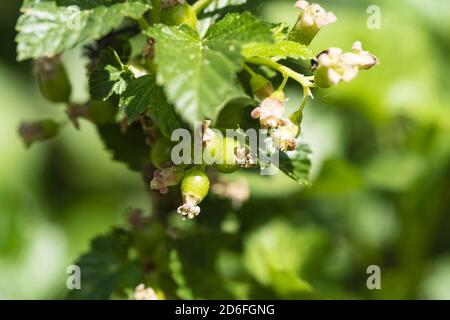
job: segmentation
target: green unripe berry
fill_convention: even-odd
[[[182,4],[179,3],[164,9],[163,8],[161,16],[162,22],[168,25],[187,25],[196,30],[197,22],[197,17],[195,12],[190,5],[186,3]]]
[[[213,165],[219,172],[226,173],[231,173],[236,171],[240,168],[237,164],[237,160],[235,151],[237,147],[237,142],[234,138],[228,137],[224,137],[214,134],[212,141],[209,141],[203,150],[203,160],[206,165]]]
[[[186,172],[181,184],[181,188],[182,194],[184,199],[193,198],[197,204],[201,202],[205,197],[208,193],[210,184],[209,179],[205,172],[201,168],[195,167],[190,170]]]
[[[171,155],[172,149],[174,145],[171,141],[163,137],[159,137],[151,147],[150,157],[153,164],[156,168],[160,169],[166,165],[172,163],[171,159]]]
[[[217,164],[213,167],[218,171],[225,174],[230,174],[235,172],[239,170],[240,168],[240,167],[236,165],[224,164]]]
[[[42,94],[48,101],[56,103],[68,103],[70,98],[71,92],[71,86],[66,70],[62,64],[62,63],[53,59],[42,59],[37,62],[38,74],[37,73],[38,79],[39,87]]]
[[[220,172],[228,174],[235,172],[240,169],[237,163],[236,153],[236,149],[238,145],[237,141],[233,138],[227,137],[222,138],[224,139],[220,139],[219,146],[221,149],[218,154],[221,158],[219,163],[214,164],[214,168]]]
[[[210,184],[208,177],[204,171],[203,167],[195,167],[186,172],[181,184],[181,189],[183,200],[183,205],[177,208],[177,212],[183,216],[183,220],[187,218],[192,219],[197,216],[198,216],[201,210],[198,204],[205,198],[208,193]]]
[[[116,99],[111,98],[106,101],[90,101],[89,104],[88,109],[90,120],[97,124],[101,125],[109,123],[115,123],[116,117],[118,111],[118,107]]]

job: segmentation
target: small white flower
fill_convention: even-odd
[[[328,80],[331,85],[336,85],[342,80],[347,82],[351,80],[356,77],[358,73],[358,69],[355,63],[353,56],[345,55],[340,48],[330,48],[329,50],[325,51],[318,56],[318,60],[319,68],[326,68]]]
[[[283,119],[282,125],[280,126],[271,133],[272,141],[273,139],[274,146],[282,151],[291,151],[296,149],[297,143],[297,137],[299,133],[300,128],[288,119]]]
[[[380,63],[377,57],[362,49],[361,42],[358,41],[353,44],[352,51],[344,53],[340,48],[331,48],[321,53],[317,58],[318,66],[318,70],[316,73],[316,80],[320,82],[319,78],[324,76],[324,71],[327,79],[326,79],[329,85],[337,85],[340,81],[344,81],[348,82],[357,76],[359,70],[367,70]]]
[[[303,13],[301,17],[299,22],[302,26],[309,27],[315,27],[319,29],[329,24],[336,22],[337,18],[334,13],[328,12],[319,5],[317,4],[310,4],[306,1],[302,0],[296,2],[295,6],[303,10]]]
[[[135,300],[159,300],[156,293],[153,289],[149,287],[145,287],[145,285],[143,284],[139,284],[135,289],[135,294],[134,292]]]
[[[260,119],[261,126],[265,128],[274,128],[278,127],[280,121],[282,116],[285,109],[285,100],[283,92],[276,92],[269,97],[263,100],[260,106],[256,108],[252,111],[251,116],[256,119]]]

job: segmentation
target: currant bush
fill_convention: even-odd
[[[95,243],[90,254],[81,258],[81,265],[101,250],[103,243],[113,242],[106,253],[126,271],[145,264],[151,271],[145,280],[156,288],[169,291],[174,282],[178,288],[177,297],[192,297],[182,273],[177,252],[173,244],[177,238],[168,228],[169,213],[177,211],[183,219],[192,219],[202,214],[197,220],[208,219],[212,208],[200,210],[200,204],[207,202],[209,190],[228,197],[235,203],[241,203],[246,191],[235,183],[231,189],[225,187],[220,175],[247,169],[251,170],[275,167],[300,184],[308,184],[311,163],[309,147],[299,142],[304,108],[318,88],[328,88],[353,79],[360,71],[369,69],[378,64],[378,58],[363,49],[357,40],[349,52],[333,47],[314,53],[309,46],[321,29],[335,22],[336,16],[319,5],[301,1],[294,3],[299,17],[294,25],[268,23],[252,13],[249,4],[235,5],[234,1],[202,0],[195,1],[163,0],[93,1],[87,6],[84,1],[29,0],[24,3],[17,26],[18,60],[34,59],[40,91],[50,102],[67,104],[66,113],[70,121],[41,120],[22,124],[19,132],[27,145],[56,136],[60,126],[72,123],[79,129],[81,119],[92,121],[115,160],[126,163],[130,169],[142,172],[153,200],[154,208],[151,219],[133,211],[132,232],[115,231]],[[65,51],[83,45],[86,59],[90,98],[82,103],[71,100],[71,83],[61,59]],[[267,133],[270,156],[278,155],[279,162],[268,162],[259,155],[260,140],[257,147],[239,143],[235,137],[223,136],[228,129],[262,130]],[[200,140],[188,139],[192,148],[197,143],[200,147],[200,163],[195,163],[195,153],[188,151],[185,163],[175,165],[172,152],[177,143],[172,135],[178,128],[194,135],[201,130]],[[285,87],[288,81],[294,83],[303,95],[295,111],[287,115]],[[140,253],[139,258],[131,261],[127,253],[136,239],[147,239],[149,243]],[[156,298],[155,291],[139,286],[136,296]],[[155,236],[146,236],[143,227],[150,224],[158,231]],[[123,279],[114,275],[113,288],[133,279]],[[203,161],[204,154],[212,156],[213,162]],[[68,6],[79,8],[69,15]],[[172,279],[166,287],[165,277]]]

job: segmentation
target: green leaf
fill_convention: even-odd
[[[94,0],[89,1],[85,0],[27,0],[22,7],[23,14],[18,20],[16,28],[18,32],[16,39],[18,60],[20,61],[31,58],[37,58],[45,56],[52,56],[74,47],[79,44],[101,38],[122,23],[125,18],[139,19],[149,9],[149,5],[137,0],[116,0],[112,1]]]
[[[193,300],[194,296],[191,289],[188,286],[185,278],[183,272],[183,265],[181,261],[178,253],[176,249],[172,249],[169,256],[170,262],[169,260],[169,265],[171,276],[177,287],[176,293],[178,297],[184,300]]]
[[[125,111],[128,118],[129,122],[133,122],[138,116],[146,111],[149,107],[152,102],[154,94],[154,91],[156,91],[156,77],[153,75],[146,75],[132,81],[125,92],[122,94],[120,105],[125,108]]]
[[[154,103],[151,104],[149,110],[149,114],[154,123],[157,125],[161,132],[166,138],[170,139],[173,131],[177,129],[181,128],[185,126],[183,122],[176,113],[173,105],[169,104],[162,88],[158,86],[155,91],[153,98]]]
[[[272,43],[273,39],[269,24],[248,13],[242,14],[230,14],[220,21],[209,28],[206,34],[205,39],[206,44],[214,50],[221,51],[225,53],[229,57],[235,59],[236,63],[241,61],[241,49],[244,45],[257,42]]]
[[[290,28],[291,28],[289,24],[283,23],[277,23],[279,24],[274,24],[272,28],[273,38],[274,36],[275,41],[279,41],[286,40],[288,36]]]
[[[150,150],[145,141],[146,138],[141,127],[137,124],[131,124],[123,134],[120,124],[106,124],[97,127],[100,136],[104,143],[106,148],[111,151],[114,160],[122,162],[128,165],[129,168],[136,171],[141,171],[145,162],[147,162],[149,158]]]
[[[262,5],[261,0],[212,0],[210,4],[199,14],[197,28],[202,36],[205,34],[209,27],[222,18],[227,14],[231,13],[248,12],[254,12],[257,7]]]
[[[241,46],[254,41],[258,42],[271,41],[272,37],[270,30],[266,23],[247,13],[242,15],[230,14],[209,29],[204,39],[200,39],[194,31],[185,27],[170,27],[162,25],[158,25],[147,30],[146,34],[156,39],[156,54],[155,59],[158,66],[158,84],[163,86],[167,97],[174,105],[177,112],[183,119],[191,125],[196,121],[200,121],[208,118],[214,121],[225,104],[233,99],[247,97],[241,88],[236,84],[235,75],[241,68]]]
[[[210,4],[203,10],[199,16],[198,28],[200,29],[200,34],[205,34],[208,28],[217,21],[221,17],[228,13],[241,11],[247,2],[247,0],[212,0]]]
[[[186,299],[190,296],[201,300],[207,297],[210,299],[231,298],[230,294],[226,287],[225,280],[217,269],[217,259],[220,251],[230,247],[233,242],[232,236],[224,234],[215,230],[210,229],[203,225],[202,230],[179,238],[172,241],[168,245],[170,252],[169,268],[171,277],[176,286],[176,293],[179,298]],[[206,274],[204,270],[209,270]]]
[[[304,144],[300,144],[295,151],[285,152],[280,152],[279,169],[291,178],[296,181],[300,184],[305,185],[309,185],[309,178],[311,166],[311,162],[310,157],[311,151],[308,145]]]
[[[183,124],[176,114],[173,106],[168,103],[162,88],[156,84],[156,75],[146,75],[134,80],[123,94],[120,105],[124,107],[129,121],[132,122],[141,114],[147,111],[150,116],[165,137],[170,139],[172,132],[177,129],[183,127]]]
[[[261,284],[273,288],[282,298],[294,298],[307,297],[311,295],[312,288],[308,282],[303,278],[303,272],[308,262],[322,245],[323,241],[323,236],[318,229],[309,227],[300,228],[293,225],[291,221],[275,219],[268,222],[251,233],[244,242],[245,244],[243,258],[244,265],[251,276]]]
[[[89,77],[89,89],[92,99],[97,100],[105,100],[114,94],[121,95],[126,89],[128,84],[133,80],[134,76],[130,69],[122,63],[117,53],[113,49],[109,48],[101,52],[96,68]]]
[[[95,238],[91,243],[91,247],[89,252],[81,256],[75,264],[80,268],[81,274],[81,290],[73,290],[69,292],[68,299],[106,299],[110,298],[111,294],[129,287],[134,287],[143,281],[143,271],[137,262],[129,259],[129,254],[131,243],[131,235],[126,231],[119,229],[115,229],[108,234]]]
[[[312,51],[306,46],[296,42],[287,40],[283,40],[275,43],[252,43],[247,45],[243,47],[242,51],[242,55],[246,58],[256,57],[269,58],[276,57],[274,58],[283,59],[289,58],[296,59],[309,60],[314,58]]]
[[[368,185],[372,187],[388,191],[399,192],[407,190],[413,186],[426,171],[426,162],[422,156],[411,152],[401,150],[399,151],[386,151],[373,156],[363,169],[362,173]]]

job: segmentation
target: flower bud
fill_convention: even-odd
[[[162,2],[162,14],[161,16],[162,22],[168,25],[187,25],[196,30],[197,22],[197,17],[195,12],[189,4],[184,0],[166,0]]]
[[[296,24],[290,32],[288,36],[289,40],[298,42],[305,45],[309,45],[320,29],[329,24],[336,22],[337,20],[336,16],[332,12],[328,12],[323,9],[320,5],[316,4],[310,4],[306,1],[301,0],[296,2],[295,7],[301,8],[302,12],[300,15]]]
[[[353,59],[353,63],[357,66],[359,70],[368,70],[374,66],[379,64],[379,60],[375,55],[371,54],[367,51],[362,50],[362,45],[360,41],[358,41],[353,44],[351,53],[344,54],[349,56],[349,59]]]
[[[48,101],[56,103],[65,103],[69,102],[71,91],[71,86],[66,70],[60,61],[58,56],[53,58],[42,58],[36,61],[35,64],[38,80],[40,90],[42,94]]]
[[[21,124],[19,128],[19,133],[22,139],[28,148],[30,146],[35,142],[38,141],[44,141],[56,136],[59,130],[59,124],[55,121],[51,119],[48,119],[35,122],[26,122]]]
[[[250,86],[255,97],[256,97],[261,100],[263,100],[269,97],[273,92],[273,87],[271,82],[263,76],[261,75],[256,74],[251,77],[250,82]]]

